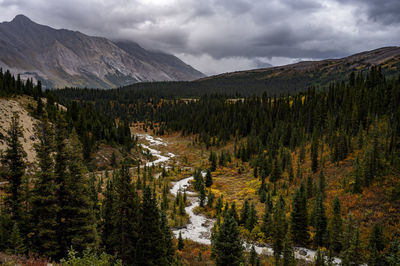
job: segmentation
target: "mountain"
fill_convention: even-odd
[[[293,94],[293,93],[306,90],[312,86],[319,88],[327,86],[332,82],[343,81],[348,80],[348,76],[354,71],[364,73],[373,66],[377,66],[382,68],[382,72],[388,77],[400,75],[400,47],[385,47],[374,50],[363,52],[339,59],[328,59],[320,61],[306,61],[288,65],[228,73],[203,78],[189,82],[165,82],[133,84],[124,88],[127,90],[146,90],[149,94],[153,91],[160,92],[167,96],[196,96],[205,94],[216,93],[230,94],[232,95],[239,94],[246,96],[257,94],[260,95],[265,92],[271,95],[279,95],[285,93]]]
[[[26,77],[32,77],[42,81],[44,86],[58,88],[68,86],[83,87],[109,88],[127,85],[133,83],[147,81],[160,81],[193,80],[205,75],[183,62],[175,56],[161,52],[148,51],[133,42],[125,41],[113,42],[105,38],[88,36],[80,32],[62,29],[58,30],[53,28],[35,23],[25,16],[19,14],[10,22],[0,23],[0,67],[10,70],[14,73],[20,73]]]

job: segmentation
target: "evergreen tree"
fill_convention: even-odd
[[[110,254],[117,253],[119,258],[126,264],[130,265],[134,263],[138,255],[137,245],[140,231],[138,217],[142,217],[139,211],[139,200],[134,186],[131,181],[131,178],[128,167],[126,163],[122,163],[121,169],[115,174],[111,184],[110,185],[114,192],[107,192],[114,196],[112,200],[111,227],[111,235],[109,235],[109,243],[114,251]],[[158,224],[158,230],[160,230],[158,213],[157,211]],[[159,243],[157,244],[162,244],[162,239],[158,239]]]
[[[311,168],[313,173],[315,173],[317,171],[318,167],[318,158],[319,142],[318,137],[317,137],[315,132],[314,132],[311,145]]]
[[[55,195],[56,187],[55,177],[53,169],[54,165],[52,154],[54,150],[54,136],[52,128],[46,118],[44,121],[39,123],[36,127],[36,130],[38,141],[35,145],[35,149],[37,153],[38,168],[35,174],[35,178],[33,194],[32,211],[33,224],[35,225],[34,229],[33,242],[35,249],[38,253],[49,257],[53,257],[60,253],[60,243],[58,243],[56,231],[57,229],[57,211],[58,213],[57,199]]]
[[[137,258],[137,265],[165,265],[164,262],[163,255],[165,254],[163,242],[164,237],[160,227],[160,217],[158,208],[156,200],[152,194],[151,189],[147,186],[144,190],[142,203],[140,209],[140,219],[139,240],[137,248],[138,255]]]
[[[309,239],[308,226],[307,219],[308,221],[307,204],[304,185],[302,181],[300,188],[295,191],[293,199],[291,217],[291,226],[290,226],[292,237],[293,235],[293,241],[297,244],[303,245],[303,246],[307,243]]]
[[[213,249],[213,253],[215,256],[216,265],[240,265],[243,261],[243,247],[242,242],[239,235],[239,231],[235,219],[227,212],[216,236],[212,244]]]
[[[381,225],[379,224],[375,224],[370,234],[369,243],[368,247],[370,252],[369,256],[368,265],[375,266],[384,265],[385,263],[384,258],[382,252],[385,247],[385,242],[384,238],[383,229]]]
[[[184,248],[184,240],[183,240],[181,232],[179,232],[178,243],[178,250],[182,251]]]
[[[273,221],[272,238],[273,240],[272,245],[276,262],[278,262],[282,253],[283,250],[284,240],[282,236],[286,235],[287,228],[286,221],[284,206],[283,206],[281,201],[277,201],[277,202],[274,209]]]
[[[278,159],[275,159],[273,162],[273,166],[271,174],[270,179],[271,182],[275,182],[281,178],[281,168],[279,164]]]
[[[206,187],[211,187],[213,183],[212,177],[210,169],[208,169],[206,175],[205,179],[205,183]]]
[[[21,187],[26,166],[25,165],[26,154],[20,141],[23,136],[22,133],[22,129],[19,123],[19,117],[17,113],[14,113],[11,119],[10,127],[7,131],[7,135],[5,139],[7,147],[2,155],[1,162],[5,169],[4,177],[9,183],[6,187],[7,195],[5,199],[5,205],[11,215],[11,218],[16,222],[22,222],[21,220],[23,215],[22,204],[23,206],[22,191],[22,187]]]
[[[103,195],[102,210],[102,233],[101,238],[103,243],[105,247],[106,253],[110,254],[114,253],[114,244],[113,231],[114,225],[113,227],[114,202],[115,196],[116,198],[113,182],[114,176],[112,179],[108,179],[106,184],[106,188]],[[113,172],[113,176],[115,175]]]
[[[287,233],[285,238],[283,250],[283,266],[292,266],[296,265],[296,262],[294,254],[293,244],[291,240],[290,233]]]
[[[254,203],[253,202],[250,206],[248,214],[248,217],[245,225],[246,229],[247,229],[251,232],[256,224],[257,224],[258,218],[257,219],[257,214]]]
[[[245,225],[247,222],[249,214],[249,203],[247,199],[245,199],[242,207],[240,216],[240,220],[239,224],[241,225]]]
[[[17,223],[14,223],[8,242],[8,252],[15,255],[21,255],[25,253],[26,252],[26,248],[24,244],[24,242],[19,230]]]
[[[342,250],[341,254],[342,264],[346,266],[354,264],[356,265],[360,265],[362,260],[361,249],[360,236],[360,232],[358,228],[355,224],[355,222],[351,215],[350,215],[346,221],[346,227],[344,231],[343,238]]]
[[[330,221],[330,247],[335,253],[339,254],[342,248],[342,244],[343,240],[342,238],[343,230],[343,224],[341,214],[341,207],[339,199],[336,197],[334,198],[332,211],[333,209],[332,217]]]
[[[72,247],[80,253],[89,247],[93,248],[97,248],[97,235],[95,219],[93,208],[93,204],[90,199],[87,175],[85,175],[85,169],[83,163],[82,152],[82,148],[77,135],[76,135],[74,130],[71,135],[67,149],[68,158],[67,167],[68,172],[64,181],[61,185],[64,189],[65,196],[64,199],[63,204],[58,206],[58,217],[62,217],[60,223],[57,229],[57,235],[61,237],[61,243],[65,243],[67,247]]]
[[[320,250],[322,249],[318,249],[317,254],[315,261],[315,266],[326,266],[325,259],[325,257],[322,251]]]
[[[313,209],[312,214],[313,225],[315,230],[314,243],[315,247],[321,247],[325,246],[326,242],[327,232],[326,233],[327,223],[327,219],[324,205],[323,200],[323,198],[320,192],[319,192],[315,200]]]
[[[214,195],[210,189],[209,192],[207,196],[207,206],[210,208],[214,207],[213,206],[214,199]]]
[[[211,171],[215,171],[216,170],[217,162],[217,156],[215,152],[213,151],[212,150],[209,157],[210,165],[211,163],[210,169]]]
[[[174,257],[175,251],[172,243],[173,241],[173,236],[170,228],[168,224],[168,220],[165,211],[161,211],[161,225],[160,223],[161,230],[163,234],[163,251],[164,251],[162,264],[165,265],[171,265],[174,259]]]
[[[324,174],[322,168],[319,174],[318,183],[319,187],[319,191],[322,195],[322,197],[325,197],[325,189],[326,183]]]
[[[250,254],[249,261],[248,260],[249,265],[254,266],[255,266],[259,265],[258,256],[255,249],[253,245],[252,246],[250,250]]]
[[[272,220],[271,213],[272,209],[268,204],[266,201],[265,207],[265,211],[263,217],[262,223],[261,230],[264,234],[267,239],[272,236],[272,228],[273,228],[272,224]]]
[[[199,202],[200,207],[204,207],[204,204],[206,199],[206,195],[204,185],[201,185],[199,193]]]

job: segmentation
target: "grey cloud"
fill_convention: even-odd
[[[8,20],[19,13],[23,13],[33,20],[53,27],[79,30],[87,34],[135,41],[147,48],[162,50],[179,55],[190,64],[200,66],[204,72],[231,70],[236,63],[238,68],[257,67],[259,58],[277,58],[282,58],[282,63],[303,58],[316,59],[338,57],[365,50],[392,45],[398,45],[400,41],[400,0],[328,0],[324,1],[314,0],[158,0],[151,1],[143,0],[111,0],[107,1],[97,0],[0,0],[0,20]],[[196,65],[196,59],[202,62]]]
[[[400,23],[400,0],[338,0],[345,4],[351,4],[357,6],[359,12],[363,12],[365,10],[368,15],[372,20],[385,24]]]

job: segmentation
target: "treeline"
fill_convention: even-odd
[[[118,258],[125,265],[171,265],[175,260],[175,252],[172,242],[173,238],[165,212],[159,209],[154,188],[145,179],[141,185],[141,195],[132,179],[127,166],[123,163],[121,169],[113,172],[112,177],[107,177],[105,190],[101,181],[97,182],[93,175],[89,176],[83,162],[83,153],[82,146],[74,129],[68,134],[67,124],[61,115],[57,115],[57,123],[53,126],[45,117],[36,127],[37,142],[35,148],[37,155],[35,168],[28,171],[25,163],[26,155],[21,143],[22,133],[17,114],[14,114],[6,139],[7,148],[1,156],[1,177],[9,182],[5,185],[5,194],[0,206],[0,250],[13,254],[43,256],[57,261],[67,256],[69,249],[74,249],[68,256],[73,258],[76,252],[81,253],[87,250],[97,253],[106,252],[114,257],[103,255],[108,264],[118,264]],[[103,199],[99,199],[99,194],[103,194]]]
[[[122,146],[125,153],[130,151],[136,144],[136,139],[131,135],[129,127],[130,123],[127,119],[120,118],[118,123],[116,117],[101,109],[92,102],[65,101],[64,107],[56,103],[57,97],[54,92],[49,90],[43,91],[40,80],[34,85],[32,79],[22,80],[19,74],[16,79],[8,70],[4,73],[0,68],[0,97],[7,97],[19,95],[25,95],[32,96],[36,103],[36,107],[30,104],[31,112],[36,118],[40,119],[45,116],[50,122],[55,123],[58,119],[57,115],[61,114],[67,125],[68,132],[71,133],[74,128],[83,146],[84,158],[88,163],[90,156],[95,150],[98,144],[102,142],[117,146]]]

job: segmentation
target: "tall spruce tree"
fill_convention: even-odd
[[[163,256],[165,254],[163,242],[164,236],[160,226],[160,216],[156,200],[151,191],[150,187],[145,187],[143,194],[143,198],[142,203],[140,209],[140,220],[139,239],[137,251],[138,252],[137,263],[139,265],[165,265]]]
[[[231,266],[240,265],[243,263],[243,247],[236,221],[230,214],[230,212],[226,212],[223,223],[222,223],[216,236],[212,244],[213,249],[213,253],[215,256],[216,265],[233,265]]]
[[[113,181],[114,193],[113,191],[114,196],[111,216],[112,222],[111,242],[113,249],[118,255],[118,256],[123,262],[125,264],[129,265],[134,264],[138,256],[138,251],[137,247],[140,231],[138,217],[141,217],[141,212],[139,212],[139,199],[134,186],[131,181],[131,178],[127,164],[123,161],[121,168],[115,176]],[[160,231],[159,222],[159,215],[157,209],[157,220],[151,222],[156,224],[159,232]],[[158,239],[159,245],[162,243],[162,238]],[[150,188],[147,187],[148,192],[151,196]]]
[[[23,148],[20,140],[23,136],[21,127],[19,123],[19,117],[17,113],[14,113],[11,119],[10,127],[7,131],[7,135],[5,139],[7,147],[2,155],[1,162],[5,170],[4,177],[9,182],[6,188],[7,195],[5,199],[5,205],[11,215],[12,220],[18,223],[21,223],[23,208],[22,187],[23,177],[25,173],[25,164],[26,154]]]
[[[73,130],[68,142],[67,149],[68,158],[67,167],[68,172],[64,181],[65,200],[62,206],[59,206],[59,211],[61,218],[62,227],[63,243],[65,242],[67,247],[73,247],[76,251],[81,252],[88,248],[97,248],[97,237],[96,224],[93,210],[93,206],[90,198],[87,175],[85,173],[85,168],[83,164],[82,147],[78,137],[74,130]]]
[[[54,135],[53,130],[46,118],[36,126],[36,132],[38,141],[35,145],[35,149],[37,153],[38,169],[36,170],[33,194],[32,211],[32,215],[34,227],[33,244],[37,252],[42,255],[50,257],[55,257],[60,251],[60,244],[58,241],[56,232],[57,228],[57,214],[59,210],[58,208],[56,194],[56,184],[54,172],[54,161],[52,156],[54,149]]]
[[[305,190],[303,181],[298,189],[296,189],[293,199],[291,216],[290,222],[291,226],[290,226],[292,237],[293,235],[293,241],[297,244],[304,245],[308,242],[309,238],[308,225],[308,220],[307,203]]]
[[[272,245],[274,252],[274,256],[277,263],[278,263],[283,250],[284,244],[284,239],[282,236],[286,235],[287,231],[287,226],[286,221],[285,210],[284,206],[280,200],[278,200],[274,208],[273,222],[272,237],[273,240]]]
[[[330,241],[330,247],[335,253],[339,254],[342,248],[343,236],[343,225],[341,213],[341,205],[339,200],[336,196],[333,202],[332,213],[332,217],[330,221],[329,229],[330,233],[330,238],[329,243]]]
[[[315,247],[322,247],[326,246],[327,234],[326,230],[327,228],[327,220],[324,203],[323,202],[323,197],[320,191],[318,193],[315,199],[312,214],[312,219],[315,232],[314,239],[314,243]]]
[[[294,254],[293,244],[291,238],[290,233],[287,233],[285,237],[283,251],[283,258],[282,265],[285,266],[292,266],[296,265],[296,262]]]

